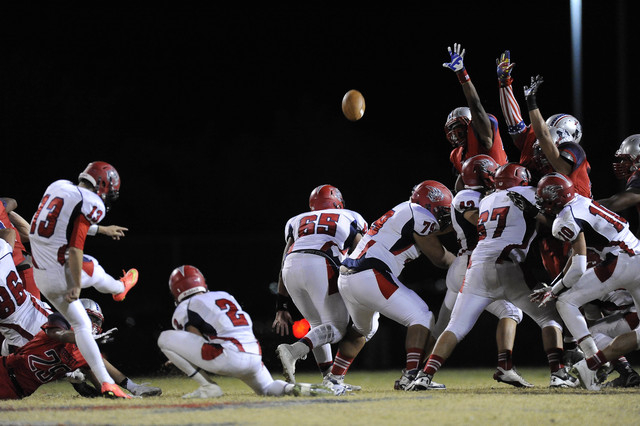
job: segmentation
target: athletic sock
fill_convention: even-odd
[[[405,368],[407,371],[417,369],[419,365],[421,359],[424,354],[423,350],[419,348],[408,348],[406,356],[406,366]]]
[[[437,355],[433,354],[428,358],[426,365],[424,369],[424,373],[431,376],[435,375],[435,374],[445,361],[446,360],[441,357]]]
[[[355,358],[351,358],[345,357],[341,354],[338,349],[331,371],[332,375],[344,376],[349,368],[354,359]]]
[[[591,357],[587,358],[586,362],[589,369],[593,370],[597,370],[599,368],[608,361],[602,351],[598,351]]]
[[[563,348],[554,348],[546,352],[547,357],[549,366],[551,373],[558,371],[562,366]]]
[[[512,351],[510,350],[506,350],[498,353],[498,367],[499,367],[506,371],[507,370],[511,370],[513,366],[512,363]]]

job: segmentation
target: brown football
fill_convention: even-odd
[[[364,114],[365,110],[365,100],[362,94],[357,90],[353,89],[348,91],[344,96],[342,102],[342,110],[346,118],[351,121],[356,121],[362,118]]]

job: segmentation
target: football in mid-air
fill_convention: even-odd
[[[352,89],[347,92],[344,96],[342,102],[342,110],[346,118],[351,121],[356,121],[362,118],[364,114],[365,110],[365,100],[362,94],[358,90]]]

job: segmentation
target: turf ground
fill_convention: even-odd
[[[640,423],[640,388],[626,389],[608,389],[597,393],[579,389],[548,389],[549,374],[547,369],[521,368],[522,375],[536,386],[530,389],[519,389],[495,382],[492,378],[493,369],[443,369],[436,375],[436,380],[448,385],[446,390],[423,392],[393,391],[393,383],[399,376],[399,371],[355,371],[348,374],[349,382],[363,386],[362,391],[339,397],[258,397],[239,380],[219,377],[215,379],[226,393],[219,399],[185,400],[180,397],[198,387],[195,382],[179,376],[133,378],[139,382],[149,381],[163,389],[163,396],[141,399],[124,400],[88,399],[79,397],[68,383],[60,382],[45,385],[30,397],[19,401],[0,401],[0,425],[84,424],[99,425],[109,424],[118,425],[141,424],[154,425],[215,424],[332,425],[393,425],[416,424],[459,425],[518,424],[636,425]],[[298,381],[319,382],[319,374],[299,374]]]

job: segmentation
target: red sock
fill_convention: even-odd
[[[331,369],[331,373],[335,375],[339,375],[341,376],[345,375],[350,366],[354,359],[355,358],[348,358],[343,356],[338,349],[333,365]]]
[[[510,350],[504,350],[506,351],[499,352],[498,355],[498,367],[502,368],[504,370],[508,370],[512,369],[512,351]]]
[[[547,350],[547,355],[549,367],[552,373],[558,371],[562,366],[563,348],[554,348],[548,351]]]
[[[587,360],[586,360],[588,368],[592,370],[596,370],[608,361],[603,353],[599,350],[598,352],[591,357],[587,358]]]
[[[405,367],[407,371],[416,369],[419,367],[420,361],[425,352],[419,348],[408,348],[406,356],[406,367]]]
[[[446,360],[439,356],[438,355],[432,354],[428,359],[425,367],[423,371],[427,374],[432,376],[435,374],[445,361]]]

